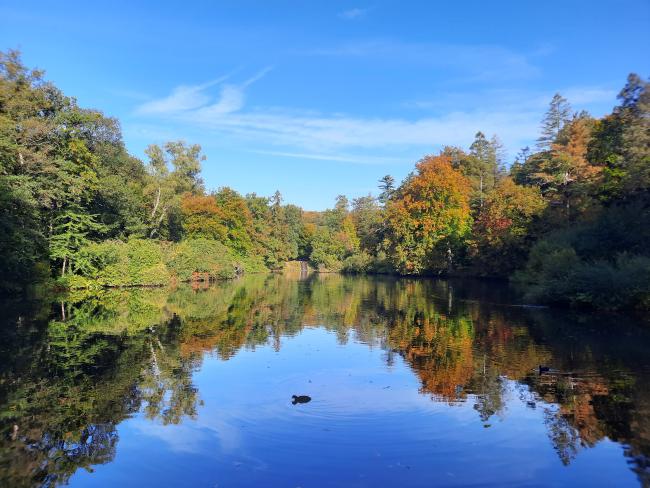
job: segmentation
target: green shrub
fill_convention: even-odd
[[[573,247],[562,247],[556,243],[545,240],[535,245],[531,252],[526,269],[515,275],[515,280],[525,286],[525,298],[534,302],[561,303],[607,310],[630,309],[643,309],[650,307],[650,257],[636,256],[623,253],[618,255],[614,262],[603,260],[589,261],[580,259]]]
[[[186,281],[191,279],[194,272],[207,273],[210,279],[228,279],[233,278],[244,269],[237,261],[231,250],[217,241],[199,238],[186,240],[174,246],[168,257],[167,265],[172,274],[180,281]]]
[[[343,262],[340,270],[345,273],[358,274],[363,274],[373,270],[373,266],[374,262],[372,256],[363,251],[347,257]]]
[[[538,302],[561,303],[607,310],[648,308],[650,304],[650,247],[646,244],[650,238],[650,212],[643,200],[606,208],[590,222],[584,222],[571,228],[555,231],[536,243],[531,250],[525,268],[514,275],[514,280],[524,286],[526,299]]]

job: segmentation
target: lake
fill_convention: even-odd
[[[650,486],[650,325],[637,317],[523,307],[504,286],[488,282],[326,275],[256,275],[212,285],[70,293],[59,302],[4,301],[0,329],[0,486],[17,487],[69,485],[73,487],[190,486],[203,487],[480,486]],[[303,403],[292,401],[292,395],[305,395]]]

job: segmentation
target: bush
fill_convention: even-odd
[[[589,261],[580,258],[573,247],[544,239],[532,248],[526,269],[515,275],[515,280],[526,286],[525,298],[536,302],[561,303],[607,310],[632,309],[647,309],[650,305],[650,257],[636,256],[624,253],[618,254],[614,262],[603,260]]]
[[[373,271],[374,260],[370,255],[362,251],[363,252],[356,253],[344,259],[340,270],[345,273],[358,274],[362,274]]]
[[[84,266],[76,271],[79,275],[90,280],[96,284],[102,286],[164,285],[169,283],[170,275],[163,261],[163,252],[159,242],[146,240],[134,239],[127,242],[117,241],[108,241],[90,244],[80,252],[82,258],[78,261],[85,262]],[[66,278],[77,288],[82,287],[82,281],[70,281],[73,278]]]
[[[187,281],[191,279],[193,272],[206,273],[212,280],[233,278],[244,269],[229,249],[218,241],[203,239],[190,239],[175,245],[169,254],[167,264],[172,274],[180,281]]]
[[[559,230],[548,235],[533,246],[524,269],[514,275],[514,280],[524,285],[526,298],[533,301],[562,303],[608,310],[627,309],[647,309],[650,305],[650,249],[647,244],[650,237],[650,213],[647,202],[640,200],[606,208],[590,222],[584,222],[569,229]]]
[[[243,271],[253,272],[265,270],[262,258],[240,258],[224,245],[214,240],[202,239],[190,239],[177,244],[148,240],[134,239],[127,242],[117,241],[107,241],[100,243],[92,243],[81,251],[83,266],[77,270],[77,275],[67,276],[62,284],[69,288],[87,288],[91,286],[154,286],[167,285],[174,278],[180,281],[189,281],[194,273],[206,273],[209,279],[215,280],[233,278]]]

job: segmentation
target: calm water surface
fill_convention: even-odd
[[[506,292],[493,284],[381,278],[355,278],[330,275],[305,277],[255,276],[206,288],[116,290],[67,296],[62,303],[3,303],[0,321],[0,485],[4,487],[68,485],[75,487],[186,486],[204,487],[450,486],[650,486],[650,326],[638,318],[613,315],[593,315],[516,306]],[[292,405],[293,395],[310,395],[310,403]]]

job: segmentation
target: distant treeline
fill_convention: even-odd
[[[17,292],[34,283],[54,281],[65,287],[152,285],[199,276],[212,279],[232,277],[238,273],[280,269],[289,260],[305,260],[321,271],[422,275],[455,274],[511,278],[522,285],[529,300],[618,309],[650,309],[650,93],[647,82],[631,73],[612,113],[600,119],[574,112],[563,96],[555,95],[542,122],[537,147],[522,149],[508,170],[500,140],[478,132],[468,150],[447,146],[439,154],[425,156],[399,186],[389,174],[380,180],[378,197],[370,195],[352,200],[339,196],[333,209],[313,213],[283,202],[279,191],[272,196],[241,195],[226,186],[208,194],[199,175],[203,157],[200,146],[179,141],[149,146],[145,163],[125,150],[118,122],[95,110],[84,109],[43,78],[43,72],[26,68],[15,50],[0,55],[0,288]]]

